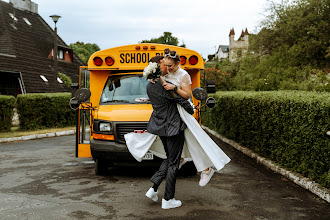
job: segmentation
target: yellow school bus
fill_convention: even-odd
[[[148,64],[150,59],[156,55],[163,55],[164,49],[169,48],[176,51],[180,56],[180,66],[190,74],[192,81],[192,89],[200,87],[200,71],[204,69],[204,61],[200,54],[192,50],[180,47],[168,45],[148,43],[137,44],[122,46],[99,51],[93,54],[88,61],[88,65],[80,68],[80,80],[79,84],[80,90],[90,91],[90,99],[86,100],[89,96],[88,94],[80,93],[73,99],[79,99],[85,95],[88,97],[79,102],[77,130],[76,137],[76,157],[92,157],[95,161],[95,170],[97,174],[103,173],[108,165],[145,165],[160,164],[160,159],[148,153],[142,162],[138,163],[130,154],[125,144],[124,135],[127,133],[139,130],[146,130],[147,124],[153,110],[148,98],[146,91],[148,80],[143,77],[143,70]],[[191,95],[191,100],[195,106],[200,106],[200,101]],[[196,111],[194,115],[197,120],[200,120],[199,111]]]

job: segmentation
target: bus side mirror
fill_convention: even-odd
[[[216,103],[216,101],[213,97],[209,97],[206,101],[206,106],[209,108],[214,108]]]
[[[206,80],[206,87],[207,93],[214,93],[216,92],[215,81],[216,80]]]
[[[203,89],[199,87],[195,87],[192,92],[194,97],[198,100],[206,100],[208,97],[207,92]]]
[[[89,99],[91,95],[91,91],[87,88],[81,88],[77,90],[74,97],[80,102],[80,103],[85,102]]]
[[[73,110],[77,110],[78,109],[80,104],[87,101],[90,98],[91,94],[90,90],[86,88],[79,88],[75,93],[74,97],[70,100],[69,104],[70,106]]]

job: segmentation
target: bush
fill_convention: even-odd
[[[256,152],[260,155],[269,159],[285,167],[310,178],[328,188],[330,187],[330,179],[329,174],[330,165],[329,161],[330,155],[330,137],[325,134],[330,128],[330,93],[322,92],[275,91],[269,92],[246,92],[239,91],[235,92],[217,92],[214,96],[217,102],[216,108],[208,109],[203,115],[203,124],[228,138],[232,139]]]
[[[71,88],[72,81],[70,77],[63,73],[58,73],[60,78],[68,88]]]
[[[17,108],[20,120],[20,130],[30,130],[47,128],[62,127],[71,126],[76,123],[76,113],[70,109],[69,105],[69,101],[71,98],[71,93],[42,93],[38,94],[30,94],[18,95],[17,100]]]
[[[13,111],[13,110],[16,100],[14,96],[10,96],[0,95],[0,132],[6,131],[10,131],[12,121]]]

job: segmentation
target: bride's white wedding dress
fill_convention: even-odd
[[[183,107],[177,104],[178,110],[182,119],[188,127],[184,130],[185,141],[182,155],[181,157],[194,162],[196,169],[200,172],[210,167],[214,167],[218,170],[222,169],[226,164],[230,162],[230,159],[220,148],[207,134],[200,126],[194,117],[185,111]],[[126,141],[126,143],[130,152],[137,161],[142,161],[143,156],[149,151],[155,155],[161,158],[166,158],[166,154],[160,138],[156,135],[146,132],[144,133],[129,133],[124,136]]]

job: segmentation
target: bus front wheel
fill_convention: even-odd
[[[100,159],[95,159],[95,174],[98,175],[102,175],[106,174],[107,170],[107,164],[104,160]]]

